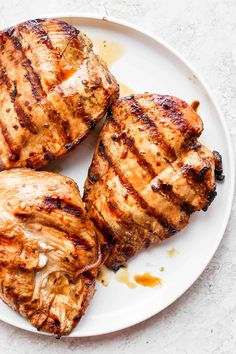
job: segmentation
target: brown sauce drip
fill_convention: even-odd
[[[191,104],[192,109],[196,112],[197,112],[200,105],[200,102],[198,100],[194,100]]]
[[[94,39],[93,42],[96,49],[97,53],[106,63],[109,68],[119,59],[121,58],[125,51],[123,46],[119,43],[110,40]]]
[[[175,248],[174,247],[170,249],[167,251],[169,257],[171,257],[175,256],[177,252]]]
[[[106,63],[109,69],[117,60],[121,58],[125,51],[123,46],[121,44],[114,41],[108,40],[98,39],[94,39],[93,42],[96,49],[97,53]],[[128,96],[134,93],[134,91],[128,86],[122,82],[118,81],[120,88],[120,95],[121,97]]]
[[[111,280],[112,276],[112,274],[113,272],[106,267],[104,266],[103,266],[99,269],[99,273],[97,279],[103,286],[107,287],[109,284]]]
[[[127,286],[131,289],[132,289],[136,287],[136,284],[130,280],[130,274],[128,270],[128,268],[122,268],[116,273],[116,277],[117,281],[121,283],[126,285]]]
[[[129,87],[123,83],[119,81],[118,84],[119,82],[120,90],[120,97],[128,96],[135,93],[134,92],[130,87]]]
[[[141,275],[135,275],[135,277],[134,278],[137,283],[145,287],[149,287],[162,286],[162,282],[161,278],[153,276],[148,272],[145,273]]]

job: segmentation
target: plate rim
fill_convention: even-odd
[[[49,13],[38,17],[43,18],[73,18],[87,20],[105,21],[122,26],[135,31],[153,40],[167,49],[172,54],[180,60],[185,66],[191,70],[191,73],[195,75],[209,97],[218,115],[224,130],[227,146],[227,150],[229,161],[229,166],[231,177],[228,201],[224,219],[222,223],[222,227],[221,236],[213,246],[206,260],[199,270],[195,272],[191,280],[186,283],[181,289],[176,292],[174,297],[173,297],[162,306],[152,306],[152,311],[147,311],[140,315],[138,320],[136,319],[127,321],[126,325],[114,325],[109,328],[109,330],[103,330],[92,333],[88,332],[80,333],[73,332],[66,338],[77,338],[97,336],[103,335],[119,331],[128,328],[144,321],[156,315],[171,305],[179,298],[193,285],[203,272],[211,261],[223,238],[228,224],[231,213],[234,198],[235,182],[235,155],[232,140],[227,122],[211,89],[193,65],[174,48],[167,42],[158,36],[140,26],[125,20],[111,16],[103,15],[97,15],[87,12],[59,12],[57,13]],[[0,314],[0,320],[17,328],[41,335],[51,335],[48,333],[38,331],[32,325],[32,328],[28,328],[29,323],[25,320],[27,325],[20,325],[13,320],[6,318]],[[31,20],[33,18],[26,17],[9,24],[8,27],[13,26],[25,21]]]

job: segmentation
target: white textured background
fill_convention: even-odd
[[[196,354],[210,353],[215,354],[236,354],[236,348],[236,202],[234,204],[230,220],[223,240],[213,259],[198,281],[177,301],[163,312],[141,324],[120,332],[100,337],[77,339],[63,339],[59,341],[53,338],[35,335],[19,330],[0,322],[0,354],[6,354],[10,353],[39,354],[49,353],[53,354],[82,353],[134,353],[183,354],[187,353]],[[33,18],[57,12],[89,12],[102,15],[111,15],[131,22],[140,25],[166,40],[192,63],[207,81],[219,103],[228,123],[234,144],[236,146],[236,0],[106,0],[0,0],[0,24],[1,28],[24,18],[29,17]]]

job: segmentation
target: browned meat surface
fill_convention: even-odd
[[[160,240],[164,240],[188,224],[191,213],[202,209],[206,210],[216,195],[215,173],[215,157],[217,161],[216,175],[222,179],[222,166],[219,154],[213,153],[206,147],[197,141],[203,129],[203,124],[201,119],[191,106],[177,98],[170,96],[163,96],[156,94],[143,94],[120,99],[113,104],[107,121],[101,132],[85,186],[84,199],[88,213],[111,247],[106,263],[110,268],[117,269],[122,265],[132,256]]]
[[[45,172],[36,172],[32,170],[23,168],[0,172],[0,298],[13,309],[29,320],[31,324],[39,330],[49,332],[58,336],[69,334],[76,325],[85,311],[94,293],[95,285],[95,279],[100,261],[100,250],[94,229],[85,212],[77,186],[71,179],[56,174]]]
[[[49,160],[57,158],[65,154],[83,139],[95,125],[106,113],[109,105],[118,95],[118,85],[105,64],[93,51],[90,39],[74,27],[62,21],[49,19],[28,21],[6,30],[0,33],[0,170],[16,167],[29,167],[38,168],[47,164]]]

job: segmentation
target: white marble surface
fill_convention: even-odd
[[[235,235],[236,223],[236,207],[235,202],[230,220],[223,240],[215,256],[198,281],[181,298],[160,314],[144,322],[129,329],[105,336],[79,339],[63,339],[59,341],[53,338],[36,335],[19,330],[0,322],[0,354],[20,353],[24,354],[39,353],[65,354],[73,352],[104,354],[113,352],[120,353],[140,353],[144,352],[166,354],[184,353],[199,354],[205,353],[226,354],[236,353],[236,239]],[[187,58],[198,70],[206,80],[217,98],[226,117],[235,147],[236,141],[236,0],[113,0],[109,1],[103,0],[0,0],[0,26],[3,27],[27,17],[36,17],[57,12],[90,12],[95,14],[110,15],[138,24],[158,35],[167,41]]]

